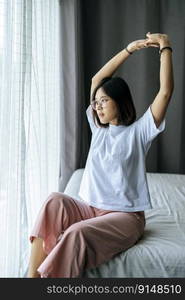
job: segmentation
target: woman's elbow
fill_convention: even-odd
[[[170,87],[169,87],[164,91],[163,92],[164,98],[168,100],[170,100],[172,96],[174,89],[174,84],[171,84]]]

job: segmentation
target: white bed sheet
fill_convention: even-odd
[[[88,270],[84,273],[84,277],[95,278],[122,278],[127,277],[131,278],[178,277],[185,277],[185,175],[160,173],[147,173],[147,178],[153,207],[154,208],[145,212],[146,218],[146,224],[144,236],[136,245],[124,252],[117,255],[109,261],[93,269]],[[73,197],[78,198],[78,191],[83,169],[79,169],[74,173],[64,192]]]

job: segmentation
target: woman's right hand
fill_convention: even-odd
[[[133,52],[137,50],[139,50],[143,48],[152,47],[158,47],[160,46],[156,43],[149,43],[148,38],[144,39],[138,40],[132,42],[128,44],[127,48],[129,52]]]

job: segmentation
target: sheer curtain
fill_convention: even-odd
[[[22,277],[27,267],[30,248],[29,237],[30,232],[41,204],[50,192],[58,190],[59,164],[59,135],[59,104],[60,96],[59,81],[60,77],[59,70],[59,0],[0,0],[0,119],[0,239],[1,243],[0,252],[0,277]]]

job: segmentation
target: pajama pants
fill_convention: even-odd
[[[133,246],[141,237],[144,231],[145,221],[144,212],[128,212],[104,210],[90,206],[85,202],[74,199],[63,193],[57,192],[50,195],[43,204],[37,217],[34,227],[30,236],[31,243],[35,237],[39,237],[43,239],[43,248],[47,256],[37,270],[41,277],[58,278],[72,278],[83,277],[83,272],[90,268],[94,268],[103,263],[109,260],[119,253]]]

